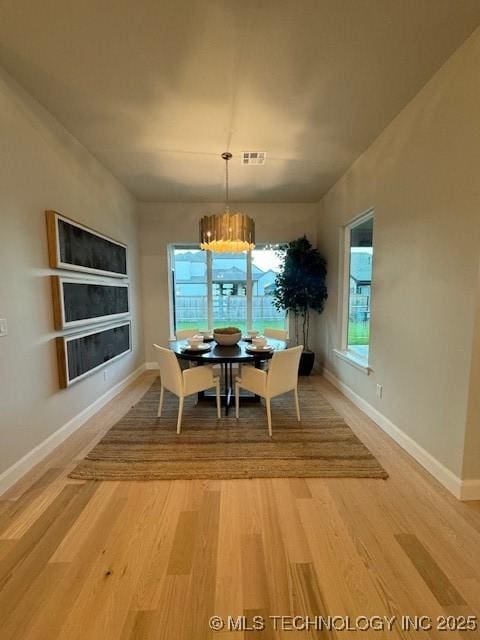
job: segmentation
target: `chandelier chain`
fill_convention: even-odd
[[[226,197],[226,205],[228,211],[229,205],[229,173],[228,164],[229,158],[225,156],[225,163],[226,161],[225,170],[225,177]]]
[[[232,157],[231,152],[224,152],[221,156],[226,163],[225,168],[225,208],[223,213],[215,215],[207,215],[203,216],[200,222],[200,249],[223,253],[240,253],[245,251],[249,251],[255,248],[255,222],[245,214],[239,212],[231,214],[229,210],[229,169],[228,162]]]

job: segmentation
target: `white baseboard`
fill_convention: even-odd
[[[78,429],[91,417],[145,371],[147,365],[143,364],[121,381],[115,385],[91,404],[70,420],[24,456],[1,474],[0,475],[0,496],[4,493],[29,471],[41,461],[67,438]]]
[[[357,394],[328,370],[324,369],[323,374],[326,379],[338,389],[371,419],[396,442],[457,498],[461,500],[480,500],[480,480],[462,480],[435,458],[427,451],[386,417]]]
[[[461,495],[460,499],[464,501],[475,500],[480,500],[480,479],[474,479],[470,480],[462,480]]]
[[[157,370],[159,369],[159,365],[158,362],[152,361],[154,362],[146,362],[145,365],[145,370]]]

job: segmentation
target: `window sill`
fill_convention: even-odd
[[[372,370],[367,361],[359,356],[350,351],[333,349],[335,356],[359,370],[368,375],[372,372]]]

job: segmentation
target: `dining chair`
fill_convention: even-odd
[[[213,375],[213,369],[207,365],[181,371],[176,355],[171,350],[154,344],[157,354],[160,371],[160,378],[161,386],[159,403],[157,416],[161,417],[163,405],[164,393],[165,388],[179,398],[179,406],[177,424],[177,434],[180,434],[184,402],[184,398],[202,391],[215,387],[216,393],[217,417],[221,419],[220,396],[220,383],[219,378]]]
[[[194,336],[198,334],[200,330],[198,329],[187,329],[185,330],[177,331],[175,335],[177,340],[185,340]]]
[[[291,348],[280,351],[276,351],[271,359],[268,371],[264,371],[253,367],[244,367],[241,371],[241,376],[236,378],[235,391],[236,418],[239,419],[239,410],[240,388],[254,393],[265,400],[269,435],[272,436],[271,399],[293,390],[296,405],[297,421],[301,421],[298,394],[298,372],[300,357],[303,350],[303,345]]]
[[[288,332],[287,330],[283,330],[271,328],[266,327],[263,333],[264,337],[269,338],[285,341],[287,340],[288,336]]]
[[[186,329],[188,330],[176,331],[176,340],[186,340],[198,334],[202,330],[198,329]],[[179,367],[183,370],[189,368],[196,368],[197,364],[196,362],[189,361],[188,363],[182,362]],[[221,374],[221,369],[220,365],[211,365],[213,369],[215,374]]]
[[[200,329],[187,329],[185,330],[177,331],[175,336],[177,340],[186,340],[189,338],[191,338],[199,333]],[[192,368],[196,367],[196,363],[191,361],[187,362],[183,361],[179,364],[182,371],[188,368]]]
[[[270,338],[283,341],[287,341],[288,335],[288,331],[279,329],[269,328],[265,327],[263,334],[265,338]],[[269,369],[270,361],[265,361],[262,366],[262,369],[267,370]]]

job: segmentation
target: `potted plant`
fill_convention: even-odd
[[[304,236],[290,242],[279,249],[279,253],[283,260],[282,270],[277,274],[273,296],[274,306],[279,310],[283,310],[294,317],[295,344],[300,344],[299,338],[301,333],[304,350],[301,357],[299,375],[309,375],[313,367],[315,355],[309,348],[309,339],[311,311],[322,312],[327,298],[326,277],[326,261],[318,250],[314,248],[306,236]]]

